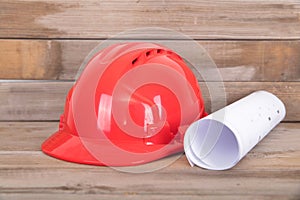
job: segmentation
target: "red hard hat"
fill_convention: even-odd
[[[183,151],[183,137],[184,131],[179,131],[181,127],[186,127],[196,120],[205,116],[204,104],[196,78],[180,56],[165,47],[151,43],[123,43],[110,46],[97,53],[88,63],[80,77],[69,92],[66,101],[64,114],[61,115],[59,130],[42,144],[42,151],[51,156],[68,161],[87,164],[115,166],[127,166],[145,163],[176,153]]]

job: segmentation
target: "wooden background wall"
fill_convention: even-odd
[[[264,89],[273,92],[283,100],[287,107],[287,114],[286,121],[300,121],[300,109],[299,105],[300,95],[300,5],[298,0],[280,1],[260,1],[256,0],[242,1],[231,0],[225,1],[179,1],[167,0],[157,1],[143,0],[133,1],[127,0],[99,1],[95,0],[77,1],[51,0],[53,1],[33,0],[20,1],[0,0],[0,78],[3,79],[0,84],[0,120],[24,120],[28,121],[53,120],[58,120],[63,108],[65,96],[84,57],[102,40],[123,31],[140,27],[159,26],[179,31],[195,39],[207,49],[222,73],[229,103],[234,101],[258,89]],[[208,91],[203,91],[206,102],[210,101]]]
[[[125,30],[143,27],[160,27],[169,28],[183,33],[193,38],[205,47],[215,61],[223,76],[228,104],[254,91],[261,89],[271,91],[283,100],[287,108],[287,114],[284,125],[278,129],[278,135],[274,134],[274,145],[281,142],[275,138],[280,134],[292,134],[285,138],[291,143],[297,140],[295,131],[299,130],[299,125],[289,122],[300,122],[300,0],[274,0],[270,1],[250,0],[228,0],[224,1],[184,0],[102,0],[69,1],[63,0],[0,0],[0,129],[3,134],[0,142],[1,158],[4,163],[0,165],[1,176],[2,180],[8,178],[7,185],[0,184],[8,194],[13,191],[22,192],[25,182],[18,179],[19,175],[33,180],[28,187],[38,188],[41,184],[42,175],[38,174],[41,165],[51,172],[41,171],[48,178],[54,173],[61,175],[58,179],[46,184],[48,188],[39,188],[40,192],[47,191],[51,194],[51,187],[55,187],[66,179],[70,180],[67,176],[72,176],[55,170],[60,166],[67,166],[69,173],[74,168],[70,165],[58,164],[54,161],[48,161],[38,153],[41,142],[57,128],[57,122],[63,110],[66,93],[70,88],[76,72],[86,55],[101,41]],[[252,167],[258,169],[270,167],[273,162],[266,163],[265,158],[267,154],[258,154],[264,156],[254,159]],[[283,176],[295,182],[299,176],[299,170],[288,175],[283,172]],[[28,177],[24,175],[26,170],[20,167],[20,161],[23,166],[36,167],[36,171],[28,172]],[[277,180],[281,183],[270,189],[270,193],[279,191],[284,183]],[[63,194],[69,183],[63,182],[61,188],[55,188]],[[208,91],[204,89],[203,93],[206,103],[210,101]],[[286,185],[286,191],[292,190],[296,191],[295,185]],[[93,188],[98,191],[111,192],[108,188]],[[235,176],[237,179],[240,173],[229,173],[228,177]],[[263,181],[258,183],[268,187],[271,183]],[[285,172],[295,166],[283,166]],[[16,169],[6,172],[8,166]],[[246,192],[255,188],[249,185]],[[89,176],[80,171],[81,177]],[[253,176],[250,170],[246,178]],[[256,176],[269,176],[265,173]],[[204,84],[200,79],[200,84],[204,88]],[[216,186],[219,179],[215,178]],[[21,197],[26,197],[26,191]],[[213,194],[217,191],[209,190]],[[217,80],[208,80],[213,83]],[[290,147],[286,146],[287,153]],[[28,153],[18,152],[24,150]],[[19,189],[14,187],[19,184]],[[89,177],[93,179],[92,173]]]

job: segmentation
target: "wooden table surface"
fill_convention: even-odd
[[[75,0],[71,1],[59,0],[0,0],[0,199],[147,199],[289,199],[300,200],[300,22],[300,0],[295,0],[196,0],[190,1],[184,0]],[[217,65],[223,80],[208,77],[205,81],[198,76],[207,112],[212,112],[223,107],[223,102],[231,103],[257,90],[267,90],[278,96],[286,104],[287,114],[285,119],[234,168],[226,171],[210,171],[194,167],[190,167],[184,155],[173,163],[153,172],[136,174],[120,172],[112,168],[82,165],[61,161],[45,155],[40,151],[40,144],[57,129],[59,117],[63,111],[65,96],[73,83],[77,72],[86,55],[98,44],[108,38],[126,30],[149,27],[160,27],[174,30],[192,38],[206,50]],[[159,42],[170,42],[184,51],[189,52],[191,57],[200,57],[199,53],[190,50],[187,41],[175,35],[167,39],[153,30],[144,35],[134,36],[132,41],[140,39]],[[206,84],[213,86],[224,85],[225,95],[218,95],[213,100]],[[170,157],[152,163],[144,167],[152,167],[167,163],[175,157]],[[209,64],[205,59],[195,63],[200,69]],[[211,108],[212,100],[215,107]]]
[[[76,198],[91,199],[220,199],[300,199],[300,136],[300,123],[281,123],[239,163],[232,169],[224,171],[212,171],[189,166],[184,154],[173,163],[169,164],[173,157],[167,158],[152,163],[147,167],[154,170],[156,166],[167,165],[161,169],[146,173],[126,173],[108,167],[92,166],[77,164],[61,161],[45,155],[40,150],[40,145],[57,127],[57,122],[0,122],[0,129],[1,138],[0,143],[0,198],[7,199],[72,199]]]

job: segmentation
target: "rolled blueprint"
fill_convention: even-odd
[[[259,91],[251,94],[193,123],[189,127],[186,131],[184,138],[184,148],[187,159],[192,166],[196,165],[203,168],[214,170],[223,170],[228,169],[234,166],[284,118],[286,113],[285,107],[282,101],[274,95],[266,91]]]

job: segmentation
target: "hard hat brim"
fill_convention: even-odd
[[[104,158],[104,162],[92,154],[85,146],[82,141],[82,138],[64,131],[58,131],[51,136],[42,144],[41,148],[44,153],[52,157],[67,161],[81,164],[85,164],[103,166],[116,166],[114,167],[123,166],[131,166],[143,164],[174,154],[178,153],[183,152],[183,145],[178,143],[175,145],[171,144],[169,145],[163,144],[159,145],[155,145],[155,148],[163,148],[163,150],[161,151],[154,152],[150,154],[136,154],[136,157],[132,156],[128,159],[125,157],[116,157],[119,155],[113,153],[108,155],[112,147],[107,145],[107,143],[103,144],[99,149],[105,153],[102,154],[111,157],[115,157],[118,159],[109,160],[108,157]],[[135,146],[138,148],[143,148],[144,152],[149,152],[153,151],[153,146],[149,146],[145,145],[141,146],[141,144],[131,142],[129,145]],[[99,143],[95,144],[88,144],[90,145],[99,145]]]

